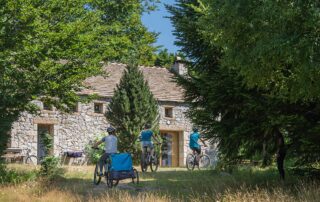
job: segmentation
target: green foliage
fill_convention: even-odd
[[[63,174],[64,170],[59,166],[60,160],[60,158],[52,156],[48,155],[50,156],[43,157],[45,158],[41,161],[41,167],[39,173],[39,175],[43,177],[48,180],[52,180],[59,175]]]
[[[50,0],[46,1],[30,0],[0,0],[0,112],[0,154],[1,156],[8,141],[11,125],[19,116],[22,111],[36,112],[37,108],[29,102],[36,99],[41,100],[62,110],[69,111],[77,102],[83,101],[76,93],[83,88],[83,79],[101,73],[100,61],[126,61],[132,51],[138,52],[138,59],[140,64],[153,64],[155,48],[151,45],[155,42],[156,34],[148,32],[141,22],[141,14],[152,7],[156,1],[152,0],[141,1],[137,0],[124,1],[106,0]],[[146,3],[143,7],[142,3]]]
[[[269,0],[263,1],[258,1],[244,0],[236,2],[229,0],[225,1],[213,0],[202,0],[204,6],[197,7],[199,12],[203,13],[205,17],[201,23],[206,32],[205,36],[215,44],[223,49],[224,56],[220,62],[226,67],[236,69],[243,77],[246,84],[251,87],[257,87],[269,90],[278,96],[283,97],[292,101],[302,100],[306,100],[310,101],[319,100],[320,90],[319,72],[320,62],[318,59],[320,55],[320,46],[319,42],[320,37],[319,28],[320,14],[319,16],[320,3],[310,0],[302,1],[298,0],[278,1]]]
[[[41,141],[44,146],[44,150],[46,151],[44,151],[46,155],[49,155],[50,152],[53,148],[53,136],[47,133],[42,133],[44,134],[40,134]]]
[[[119,150],[130,152],[136,156],[140,148],[137,140],[140,133],[146,123],[150,123],[155,131],[157,131],[159,123],[158,117],[158,105],[149,88],[148,83],[144,79],[143,75],[136,65],[129,65],[123,74],[120,82],[114,92],[112,100],[108,106],[108,110],[106,116],[108,120],[117,130],[119,142]]]
[[[204,134],[212,141],[218,143],[220,157],[226,164],[233,165],[244,159],[251,159],[257,155],[264,159],[266,163],[277,150],[275,131],[280,130],[285,140],[288,157],[296,157],[298,163],[311,164],[319,160],[319,146],[320,142],[319,129],[319,102],[289,102],[289,98],[284,94],[276,94],[269,89],[259,88],[250,88],[246,85],[244,75],[232,66],[228,66],[224,61],[228,56],[224,45],[216,42],[216,38],[225,36],[217,33],[210,20],[215,20],[208,17],[214,15],[208,6],[219,6],[224,3],[213,5],[202,4],[195,0],[180,0],[176,5],[167,7],[172,14],[171,19],[174,25],[177,39],[176,44],[180,46],[182,51],[190,61],[188,65],[189,77],[179,77],[178,81],[185,89],[185,98],[190,107],[187,115],[193,123],[199,126]],[[240,62],[251,61],[251,58],[258,59],[253,55],[240,61],[239,57],[234,57]],[[238,51],[240,55],[244,53],[244,48]],[[254,78],[259,83],[259,76]],[[234,42],[241,44],[243,40]]]
[[[102,151],[104,150],[104,144],[100,144],[98,147],[98,151],[97,149],[93,149],[92,146],[93,146],[92,143],[90,143],[85,146],[85,151],[86,155],[91,163],[96,164],[99,160],[102,155]],[[98,135],[97,135],[94,140],[94,142],[96,142],[100,140],[108,134],[103,133]]]
[[[100,25],[99,29],[96,29],[96,34],[99,40],[101,48],[95,51],[93,51],[103,56],[103,60],[123,62],[126,63],[133,53],[135,56],[139,64],[148,65],[154,64],[156,47],[151,45],[156,42],[157,33],[148,32],[147,28],[142,24],[141,16],[144,11],[149,11],[155,8],[156,0],[93,0],[86,5],[93,11],[100,14]]]
[[[45,157],[41,160],[41,167],[39,173],[40,176],[44,177],[48,180],[50,180],[54,179],[54,177],[58,176],[58,175],[63,173],[63,169],[61,168],[59,164],[60,162],[60,158],[58,157],[53,156],[52,152],[53,146],[53,136],[47,133],[42,133],[44,134],[40,134],[41,140],[41,141],[44,146]]]
[[[25,172],[21,173],[14,170],[8,169],[2,164],[0,164],[0,185],[14,184],[15,185],[24,182],[29,181],[33,181],[35,180],[37,176],[35,171]]]
[[[169,68],[172,67],[173,64],[175,59],[175,55],[172,53],[168,53],[168,50],[166,49],[164,49],[158,52],[157,57],[155,61],[155,65],[157,66]]]

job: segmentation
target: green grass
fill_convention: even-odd
[[[37,174],[36,170],[27,170],[29,169],[21,170],[22,169],[18,170],[13,168],[7,168],[2,165],[0,165],[0,185],[15,185],[19,184],[23,182],[32,181],[36,180],[37,176]]]
[[[237,201],[318,201],[320,197],[320,183],[295,176],[288,175],[285,182],[280,182],[277,172],[274,168],[261,169],[257,168],[240,168],[236,170],[231,174],[215,171],[187,171],[183,168],[162,168],[156,173],[140,173],[140,185],[134,185],[128,180],[120,181],[120,185],[116,188],[110,190],[103,184],[96,186],[92,184],[93,165],[86,167],[67,167],[66,172],[52,183],[40,182],[35,183],[26,189],[19,188],[24,184],[19,185],[2,187],[0,191],[0,201],[18,201],[22,199],[25,201],[50,201],[52,196],[57,201],[136,201]],[[15,170],[23,170],[23,167],[15,166]],[[9,194],[13,192],[17,193],[14,196]]]

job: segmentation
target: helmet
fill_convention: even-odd
[[[150,129],[151,128],[151,124],[147,123],[146,125],[145,123],[145,127],[146,129]]]
[[[198,132],[198,128],[197,127],[193,127],[193,131],[196,132]]]
[[[115,132],[115,128],[114,128],[110,126],[110,127],[107,128],[107,132],[110,133],[111,133]]]

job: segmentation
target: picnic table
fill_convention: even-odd
[[[8,148],[4,150],[4,155],[1,156],[1,158],[4,158],[6,162],[11,163],[16,162],[20,162],[22,163],[25,157],[26,156],[22,154],[22,149],[20,148]]]

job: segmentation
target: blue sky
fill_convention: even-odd
[[[164,17],[169,15],[169,14],[166,9],[165,10],[164,4],[174,4],[175,0],[161,0],[161,3],[158,4],[158,8],[156,11],[150,12],[150,14],[146,13],[142,16],[142,20],[143,24],[147,27],[149,31],[157,32],[160,33],[158,37],[158,39],[156,45],[161,45],[165,48],[167,48],[169,52],[174,53],[178,51],[178,47],[174,45],[175,38],[172,33],[173,29],[172,25],[169,19]]]

